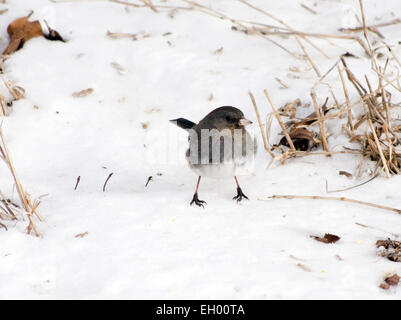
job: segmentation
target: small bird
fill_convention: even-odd
[[[253,122],[246,119],[242,111],[232,106],[223,106],[212,111],[208,114],[197,124],[189,120],[182,118],[175,119],[169,121],[183,129],[188,131],[189,148],[186,152],[186,158],[191,169],[198,175],[198,179],[194,195],[190,205],[195,204],[203,207],[206,202],[198,198],[198,190],[200,182],[202,176],[217,178],[234,177],[237,188],[237,194],[233,199],[239,202],[244,198],[249,199],[243,192],[238,182],[237,175],[249,173],[250,166],[253,162],[257,147],[256,142],[246,130],[245,127]]]

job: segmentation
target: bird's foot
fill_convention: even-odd
[[[194,202],[197,206],[202,207],[204,207],[204,204],[208,204],[205,201],[201,200],[199,200],[198,195],[199,194],[195,193],[191,202],[190,203],[191,206]]]
[[[237,194],[234,198],[233,196],[233,200],[236,200],[237,202],[237,203],[241,201],[242,201],[243,197],[244,198],[248,200],[250,199],[243,193],[241,188],[239,186],[237,189]]]

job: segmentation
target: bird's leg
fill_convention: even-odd
[[[238,201],[236,202],[238,202],[242,201],[242,198],[248,199],[249,201],[249,199],[242,191],[242,189],[241,189],[236,176],[234,176],[235,181],[237,186],[237,194],[233,199]]]
[[[191,206],[194,202],[197,206],[205,207],[204,206],[203,204],[208,204],[205,201],[201,200],[199,200],[198,195],[198,190],[201,178],[201,176],[199,176],[196,187],[195,193],[194,193],[192,201],[190,203]]]

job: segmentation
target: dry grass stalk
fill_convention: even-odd
[[[18,100],[22,99],[25,95],[25,89],[19,86],[13,86],[12,82],[8,81],[5,81],[3,78],[3,81],[5,85],[9,91],[12,96],[13,96],[14,100]]]
[[[263,129],[263,125],[260,116],[258,108],[254,97],[252,93],[253,92],[248,92],[249,95],[251,99],[252,103],[254,107],[258,122],[261,132],[264,145],[264,149],[274,158],[275,156],[269,147],[267,138],[264,130]]]
[[[294,195],[273,195],[268,197],[268,199],[305,199],[324,200],[328,200],[341,201],[359,204],[372,207],[390,211],[395,212],[399,214],[401,214],[401,210],[399,209],[381,205],[368,202],[342,197],[319,196],[314,196]],[[257,199],[260,200],[266,200],[264,199]]]
[[[352,113],[350,105],[349,96],[347,88],[345,84],[343,75],[342,71],[338,65],[337,67],[338,73],[339,73],[342,85],[344,92],[345,100],[347,108],[348,124],[353,136],[354,127],[353,124]]]
[[[276,21],[287,28],[289,30],[292,32],[295,32],[295,30],[293,29],[286,23],[282,20],[267,12],[255,6],[244,0],[237,0],[257,11],[267,16]],[[318,51],[325,57],[329,60],[329,56],[304,35],[299,35],[307,42]]]
[[[281,128],[282,129],[285,136],[289,145],[290,145],[291,150],[296,151],[295,147],[291,138],[277,110],[266,89],[265,88],[264,93],[272,108],[275,116],[278,121]]]
[[[0,93],[0,116],[4,117],[7,116],[6,100],[4,96]]]
[[[368,122],[374,138],[377,148],[379,153],[386,172],[387,177],[390,178],[390,173],[388,168],[386,159],[385,158],[379,141],[375,130],[372,123],[371,119],[368,119]]]
[[[309,12],[315,15],[317,14],[317,12],[309,7],[302,3],[301,2],[300,6]]]
[[[295,36],[295,38],[302,50],[314,71],[315,71],[316,74],[320,79],[321,75],[321,74],[313,60],[305,48],[298,36]]]
[[[313,89],[310,94],[312,98],[313,103],[317,117],[318,117],[320,130],[323,147],[324,151],[329,152],[330,152],[329,147],[327,142],[327,138],[324,121],[324,117],[322,114],[322,112],[318,105],[316,98],[316,95]]]
[[[158,12],[154,5],[153,4],[151,0],[139,0],[143,3],[153,11],[156,12]]]
[[[282,80],[277,77],[275,77],[275,80],[281,85],[283,85],[281,86],[285,89],[287,89],[290,87],[282,81]]]
[[[391,26],[389,25],[399,24],[401,23],[401,19],[397,18],[393,20],[388,22],[378,24],[367,26],[366,27],[369,31],[377,33],[377,28],[382,27]],[[340,28],[339,31],[344,32],[359,32],[364,30],[364,27],[357,27],[355,28]]]
[[[42,221],[41,217],[37,214],[36,210],[40,203],[40,202],[36,200],[32,203],[29,195],[24,191],[10,157],[7,146],[1,126],[0,127],[0,158],[5,162],[9,169],[13,177],[18,194],[26,214],[29,220],[29,224],[27,230],[28,235],[33,230],[36,236],[40,237],[40,233],[34,220],[34,214]]]

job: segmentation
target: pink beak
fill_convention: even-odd
[[[243,118],[239,120],[239,124],[242,126],[246,126],[252,124],[252,121],[249,120],[245,118]]]

